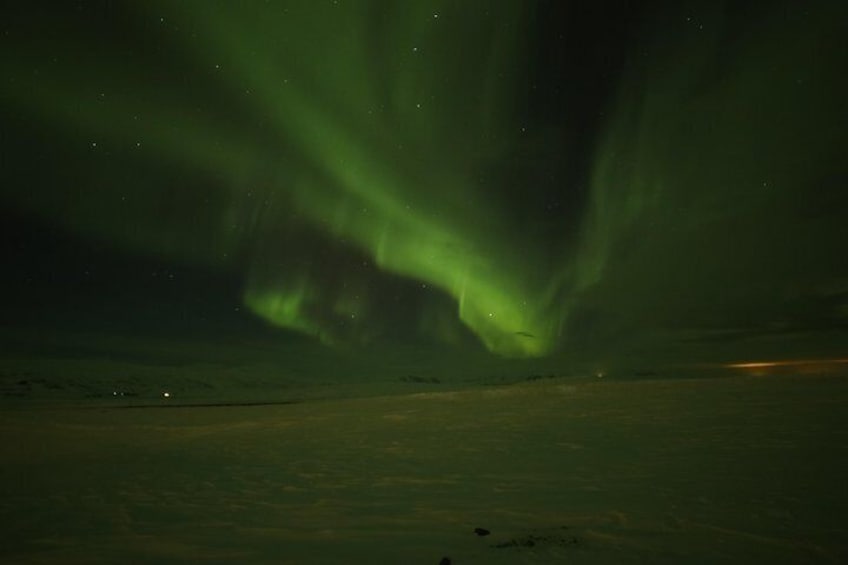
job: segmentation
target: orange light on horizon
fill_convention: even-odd
[[[731,363],[723,365],[728,368],[749,369],[776,367],[788,367],[793,366],[816,365],[848,364],[848,359],[826,359],[814,360],[809,359],[805,360],[792,360],[770,361],[745,362],[739,363]]]

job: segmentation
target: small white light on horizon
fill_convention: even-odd
[[[164,398],[170,398],[170,392],[163,392],[163,394],[162,394]]]

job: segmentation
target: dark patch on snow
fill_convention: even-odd
[[[523,535],[512,537],[501,542],[489,546],[497,549],[516,548],[529,548],[546,545],[551,546],[567,547],[580,545],[580,540],[576,537],[565,533],[568,529],[567,525],[555,530],[534,530],[531,532]]]
[[[438,378],[434,377],[423,377],[412,375],[408,375],[400,379],[401,381],[410,383],[429,384],[441,384],[441,382]]]

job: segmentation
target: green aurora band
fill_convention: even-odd
[[[772,302],[801,300],[799,280],[843,291],[848,272],[832,273],[832,251],[811,251],[819,240],[840,240],[846,228],[820,219],[831,205],[809,200],[810,214],[798,216],[799,196],[833,175],[847,141],[843,89],[832,87],[848,61],[838,4],[796,24],[796,33],[787,38],[779,11],[734,38],[734,58],[722,57],[726,45],[719,10],[669,37],[666,22],[686,20],[675,8],[649,21],[644,38],[634,49],[597,141],[584,209],[563,216],[574,225],[543,238],[533,226],[517,225],[510,211],[526,187],[498,185],[493,172],[511,153],[522,126],[519,120],[534,13],[526,1],[487,3],[483,14],[477,2],[361,2],[287,2],[271,11],[258,4],[183,2],[138,6],[116,13],[148,38],[145,44],[72,35],[53,45],[48,23],[43,38],[12,34],[3,51],[3,100],[49,124],[60,123],[84,162],[97,159],[98,167],[63,170],[68,186],[49,192],[4,189],[3,198],[16,207],[64,224],[67,228],[140,251],[245,272],[244,304],[275,325],[312,335],[329,344],[366,343],[391,331],[382,320],[393,306],[388,297],[419,288],[414,315],[420,333],[460,344],[469,329],[488,350],[503,356],[534,357],[647,328],[648,332],[742,326],[763,316]],[[735,294],[734,282],[743,279],[760,291],[756,299]],[[728,261],[731,246],[742,258]]]

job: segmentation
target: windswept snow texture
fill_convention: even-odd
[[[98,407],[27,408],[11,403],[0,414],[0,518],[0,560],[4,563],[97,563],[437,564],[446,556],[453,565],[515,563],[848,563],[848,433],[848,379],[784,377],[621,381],[561,380],[367,398],[308,401],[289,405],[178,408],[169,410]],[[474,535],[475,527],[491,531],[489,536]]]

